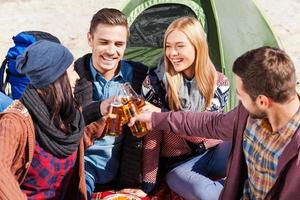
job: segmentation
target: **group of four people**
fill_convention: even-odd
[[[209,51],[202,25],[196,19],[189,17],[180,18],[171,23],[164,35],[164,55],[158,68],[149,70],[144,64],[122,60],[129,34],[126,16],[118,10],[105,8],[100,10],[93,16],[87,36],[92,52],[75,61],[73,70],[73,56],[66,48],[59,44],[47,41],[40,41],[30,46],[17,60],[17,69],[28,76],[30,83],[21,99],[13,102],[0,116],[0,172],[0,199],[90,199],[95,188],[138,188],[129,190],[141,196],[151,194],[157,181],[158,172],[162,171],[170,188],[186,199],[240,199],[287,199],[296,195],[300,180],[297,175],[298,163],[297,138],[299,100],[296,91],[295,69],[289,57],[281,50],[269,47],[264,47],[250,51],[238,58],[233,67],[236,76],[237,94],[242,104],[228,113],[222,112],[226,104],[229,90],[229,82],[226,77],[217,71],[209,57]],[[145,97],[147,101],[142,114],[132,119],[131,124],[137,119],[152,125],[152,130],[142,139],[133,137],[128,126],[124,126],[122,135],[116,137],[104,135],[105,117],[108,113],[111,101],[118,93],[121,83],[130,82],[134,89]],[[66,71],[68,67],[79,75],[79,79],[71,84]]]

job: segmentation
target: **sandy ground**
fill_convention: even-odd
[[[29,30],[41,30],[50,32],[55,35],[61,40],[63,44],[70,48],[76,58],[90,51],[86,39],[86,34],[88,30],[90,20],[93,14],[98,10],[104,7],[110,7],[122,9],[123,4],[128,0],[0,0],[0,61],[3,60],[8,48],[12,45],[11,37],[20,31]],[[298,74],[300,75],[300,0],[257,0],[258,4],[264,12],[268,20],[279,37],[284,48],[294,60]]]

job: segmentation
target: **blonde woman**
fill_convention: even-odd
[[[222,111],[227,101],[229,89],[229,83],[226,77],[222,74],[217,72],[209,56],[209,52],[205,34],[200,22],[194,18],[190,17],[183,17],[172,22],[165,32],[164,41],[164,56],[163,60],[159,66],[151,71],[145,80],[143,86],[143,94],[148,103],[143,110],[162,112],[169,110],[176,111]],[[220,193],[223,187],[221,178],[225,176],[225,168],[231,145],[231,142],[224,142],[220,140],[208,139],[197,137],[180,137],[168,132],[162,132],[154,130],[144,137],[143,188],[144,192],[149,193],[153,190],[157,179],[158,168],[166,173],[166,182],[171,189],[186,199],[218,199]]]

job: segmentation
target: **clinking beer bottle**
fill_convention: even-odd
[[[122,85],[122,89],[126,95],[127,96],[122,98],[123,107],[123,111],[126,119],[127,119],[128,122],[132,116],[133,117],[138,113],[140,112],[141,108],[145,105],[145,101],[138,95],[136,93],[132,88],[130,84],[128,83],[126,83]],[[145,123],[137,121],[136,121],[134,125],[130,127],[131,130],[133,135],[137,137],[141,137],[147,134],[148,131]]]
[[[106,135],[117,136],[121,135],[122,130],[123,121],[122,123],[123,114],[123,104],[119,101],[116,99],[111,103],[110,110],[107,121],[106,131]]]

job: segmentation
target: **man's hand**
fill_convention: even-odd
[[[116,97],[115,96],[111,96],[113,97],[109,97],[108,99],[102,101],[100,105],[100,112],[102,116],[105,116],[109,114],[110,106],[112,102],[113,102]]]
[[[208,149],[217,145],[223,142],[222,140],[212,139],[206,139],[204,143],[205,148]]]
[[[152,123],[151,119],[152,115],[152,112],[142,112],[138,114],[131,118],[128,124],[129,127],[133,126],[136,121],[145,122],[148,130],[151,131],[152,129]]]

